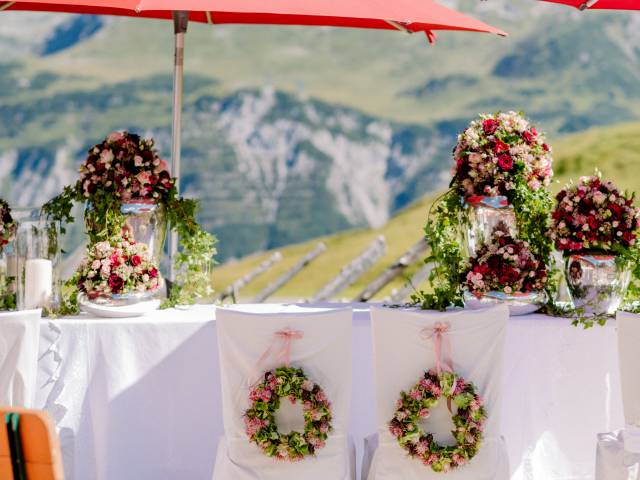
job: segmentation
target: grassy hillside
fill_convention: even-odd
[[[373,279],[420,238],[428,209],[433,198],[425,198],[418,201],[395,217],[382,228],[374,230],[356,230],[281,249],[283,260],[278,263],[266,274],[258,278],[241,292],[241,301],[249,301],[269,283],[286,271],[319,241],[323,241],[329,249],[291,282],[281,289],[270,301],[281,299],[294,300],[309,297],[335,276],[342,267],[363,250],[379,235],[384,235],[388,245],[387,254],[365,275],[353,286],[341,293],[339,297],[351,300]],[[618,126],[590,130],[583,133],[565,137],[555,145],[555,159],[556,181],[553,186],[554,192],[572,178],[590,174],[597,168],[623,188],[632,191],[640,191],[640,124],[626,124]],[[216,289],[221,289],[254,268],[271,254],[266,252],[242,260],[221,266],[215,270]],[[404,280],[398,279],[382,291],[377,298],[388,296],[393,288],[402,287]],[[413,269],[406,273],[411,276]]]

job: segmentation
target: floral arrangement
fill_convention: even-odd
[[[557,249],[564,252],[579,252],[592,250],[609,251],[632,248],[636,243],[639,228],[640,210],[634,206],[634,196],[629,196],[619,190],[609,181],[603,181],[600,175],[581,178],[579,184],[570,184],[558,194],[556,207],[552,214],[552,223],[551,232]]]
[[[455,373],[428,371],[409,392],[401,392],[394,417],[389,423],[389,431],[397,440],[399,444],[412,458],[416,458],[436,472],[446,472],[464,465],[470,461],[479,451],[482,439],[483,427],[487,417],[482,401],[473,384],[467,382]],[[435,441],[432,435],[421,430],[419,423],[430,416],[430,409],[436,406],[442,397],[450,401],[458,408],[452,418],[455,429],[451,432],[457,443],[453,446],[442,446]]]
[[[293,462],[302,460],[306,455],[313,455],[319,449],[324,447],[329,433],[332,429],[331,423],[332,419],[331,404],[321,387],[310,380],[301,368],[281,367],[265,373],[262,381],[250,391],[249,398],[251,406],[245,413],[246,432],[251,442],[259,446],[267,456],[280,460]],[[303,405],[305,425],[304,432],[295,431],[285,434],[279,432],[276,424],[275,413],[280,406],[280,398],[287,398],[293,403],[300,401]]]
[[[137,243],[124,232],[122,236],[111,241],[99,242],[89,247],[86,255],[79,266],[78,288],[90,298],[95,299],[103,296],[127,294],[142,294],[154,292],[160,287],[160,281],[158,269],[153,261],[147,245],[143,243]]]
[[[553,173],[551,151],[542,134],[524,118],[522,113],[509,112],[490,115],[481,115],[479,119],[472,121],[467,129],[458,136],[458,141],[453,154],[455,160],[453,185],[462,197],[481,196],[507,196],[521,185],[526,185],[533,191],[549,185]]]
[[[160,158],[154,148],[154,141],[150,139],[143,139],[138,135],[124,131],[111,133],[102,143],[96,145],[89,150],[86,160],[81,164],[79,184],[84,197],[90,199],[99,192],[110,192],[117,198],[124,200],[138,199],[158,201],[166,199],[174,187],[174,182],[168,170],[166,162]]]
[[[476,256],[470,259],[468,268],[462,276],[462,281],[467,290],[478,298],[491,291],[500,291],[507,294],[537,292],[545,290],[547,278],[547,269],[542,259],[531,252],[527,243],[512,237],[509,232],[507,225],[499,223],[494,230],[490,243],[481,246]]]
[[[545,142],[545,136],[527,121],[522,113],[509,112],[479,115],[460,136],[453,152],[454,161],[453,176],[449,190],[434,202],[429,211],[425,232],[431,251],[425,262],[434,264],[429,277],[431,292],[420,291],[413,294],[412,301],[425,309],[445,310],[449,306],[464,306],[464,282],[468,266],[465,256],[464,239],[465,231],[470,221],[465,202],[479,196],[504,196],[515,213],[518,238],[526,242],[532,255],[550,266],[553,243],[548,234],[548,227],[553,201],[547,187],[553,175],[551,149]],[[552,298],[555,284],[547,282],[547,297]]]
[[[13,240],[16,230],[16,223],[11,214],[11,209],[8,203],[0,198],[0,253],[2,252],[5,246]]]
[[[74,185],[66,186],[62,193],[44,205],[43,210],[51,222],[60,222],[64,234],[64,224],[73,222],[72,210],[75,203],[86,203],[90,208],[85,209],[85,220],[90,243],[111,242],[119,236],[126,223],[126,218],[121,209],[122,204],[130,201],[156,203],[165,207],[166,216],[171,229],[178,233],[181,242],[182,254],[176,261],[177,270],[183,272],[179,280],[189,284],[187,288],[173,288],[163,307],[195,303],[211,281],[203,275],[204,269],[198,267],[193,259],[215,253],[216,238],[202,230],[195,217],[198,204],[195,200],[180,197],[176,185],[176,179],[171,177],[166,164],[158,155],[152,139],[145,139],[130,132],[113,132],[105,140],[89,149],[87,157],[80,167],[80,177]],[[76,291],[70,290],[63,302],[66,314],[77,311]],[[193,287],[202,283],[202,289]],[[213,259],[209,258],[207,265],[212,263]]]

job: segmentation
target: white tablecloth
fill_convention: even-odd
[[[141,319],[99,320],[86,317],[46,321],[41,326],[41,351],[36,405],[52,413],[60,430],[67,480],[211,480],[217,441],[222,432],[219,372],[214,307],[199,307],[186,311],[163,311]],[[569,320],[534,315],[510,319],[506,347],[502,430],[507,442],[513,480],[573,480],[594,478],[596,434],[622,428],[623,422],[614,323],[586,331],[572,327]],[[363,438],[375,431],[371,334],[367,305],[354,305],[352,414],[351,431],[361,455]],[[276,305],[241,306],[253,312],[275,312],[282,308]]]

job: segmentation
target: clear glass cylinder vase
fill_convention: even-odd
[[[480,246],[490,241],[494,230],[497,225],[502,222],[507,225],[510,233],[514,238],[518,234],[515,212],[512,206],[504,196],[475,196],[465,199],[465,207],[467,211],[468,224],[465,236],[465,240],[467,251],[469,256],[475,256]]]
[[[60,235],[59,224],[55,222],[47,222],[40,214],[40,210],[36,209],[16,210],[14,216],[18,224],[15,243],[15,258],[17,286],[16,291],[17,310],[27,310],[41,308],[55,310],[59,307],[60,299],[60,280],[59,276],[60,256],[59,239]]]

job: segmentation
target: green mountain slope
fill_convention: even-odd
[[[420,238],[432,198],[423,198],[396,216],[380,229],[355,230],[280,249],[284,259],[267,272],[241,291],[241,301],[249,301],[268,284],[290,268],[319,241],[323,241],[329,249],[298,276],[275,294],[271,301],[280,299],[295,300],[309,297],[335,276],[343,266],[360,253],[377,235],[384,235],[388,245],[388,253],[355,284],[340,294],[340,298],[353,299],[362,289]],[[597,167],[620,187],[632,191],[640,192],[640,124],[626,124],[607,128],[593,129],[586,132],[565,137],[554,146],[556,179],[552,189],[556,191],[572,178],[576,179],[582,175],[591,175]],[[267,252],[221,266],[213,271],[216,288],[220,290],[254,268],[272,253]],[[399,279],[385,288],[376,298],[381,299],[389,295],[392,289],[402,287],[405,279]],[[406,272],[408,277],[415,271],[415,267]]]

